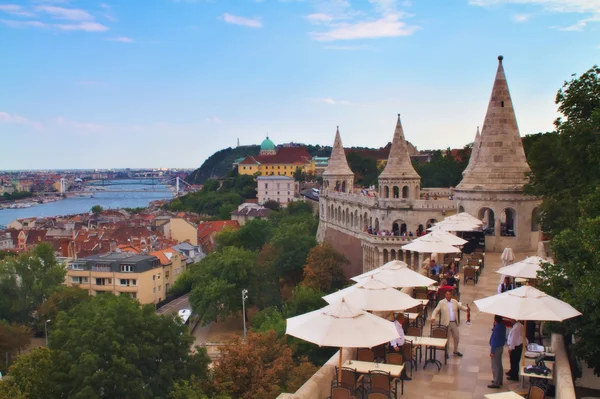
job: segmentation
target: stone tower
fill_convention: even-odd
[[[379,198],[405,201],[420,199],[420,177],[413,167],[411,161],[400,118],[399,113],[390,151],[388,161],[384,169],[379,176]]]
[[[354,174],[348,165],[341,139],[338,126],[330,158],[326,169],[323,173],[323,189],[351,193],[353,190]]]
[[[491,251],[501,251],[505,246],[520,251],[535,251],[540,237],[537,224],[532,221],[532,216],[540,202],[537,198],[523,194],[523,187],[527,180],[526,174],[530,169],[527,163],[502,62],[503,56],[498,56],[499,63],[487,111],[479,140],[476,138],[470,162],[463,175],[462,182],[455,188],[455,195],[459,212],[465,211],[483,220],[486,230],[486,250]]]
[[[481,138],[480,131],[478,125],[475,138],[471,152],[471,153],[468,165],[462,173],[463,177],[467,174],[466,173],[472,169],[474,165],[477,161],[479,155],[479,151]]]

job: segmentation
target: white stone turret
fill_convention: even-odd
[[[334,190],[340,192],[347,192],[349,193],[353,191],[354,178],[354,174],[348,165],[338,126],[336,133],[330,158],[326,169],[323,173],[323,188],[326,190]]]

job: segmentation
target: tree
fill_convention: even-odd
[[[227,229],[217,235],[216,239],[217,245],[217,249],[220,250],[228,246],[234,246],[252,251],[259,251],[272,236],[273,229],[271,224],[268,220],[255,219],[248,222],[238,229]]]
[[[287,388],[284,390],[287,392],[295,392],[309,379],[320,369],[310,362],[305,357],[300,360],[298,365],[292,369],[289,375],[288,379]]]
[[[377,160],[373,157],[363,157],[357,151],[351,150],[347,155],[348,164],[355,175],[355,180],[357,184],[364,186],[371,186],[377,184],[379,172],[377,165]]]
[[[0,355],[0,370],[6,372],[8,366],[6,363],[6,353],[13,357],[20,353],[29,345],[31,337],[31,332],[30,328],[24,325],[16,324],[17,323],[10,324],[0,321]]]
[[[252,399],[270,399],[278,396],[287,385],[288,378],[295,365],[292,359],[292,352],[285,342],[285,338],[278,338],[273,331],[265,333],[248,333],[245,343],[240,338],[234,343],[223,348],[214,367],[214,376],[220,391],[237,398]]]
[[[3,294],[0,298],[0,319],[24,323],[29,322],[32,313],[64,280],[66,272],[65,267],[57,262],[54,249],[49,243],[41,243],[33,249],[23,253],[17,257],[7,258],[0,262],[0,290]]]
[[[279,254],[271,244],[267,243],[262,248],[258,254],[255,271],[255,278],[252,284],[253,302],[260,310],[270,306],[281,306],[280,279],[277,263]]]
[[[169,316],[160,316],[156,314],[153,306],[148,305],[141,307],[138,302],[126,296],[107,295],[95,296],[66,312],[60,313],[50,333],[50,346],[52,350],[52,379],[63,397],[85,398],[92,397],[115,397],[144,398],[167,397],[175,380],[189,377],[191,370],[197,371],[198,363],[189,350],[192,339],[184,325]]]
[[[295,181],[302,183],[306,181],[306,175],[304,171],[299,167],[297,167],[293,175]]]
[[[52,352],[48,348],[42,347],[38,347],[19,357],[10,369],[10,374],[12,382],[20,393],[25,397],[29,399],[36,399],[57,398],[61,397],[59,390],[55,383],[53,376],[55,366],[52,361]]]
[[[294,224],[286,228],[279,228],[276,232],[271,242],[275,250],[279,253],[277,264],[281,277],[296,284],[301,281],[304,266],[308,253],[316,244],[316,240],[314,236],[306,234],[306,227],[301,225]]]
[[[324,292],[329,293],[334,291],[343,287],[346,281],[342,267],[348,263],[347,258],[339,252],[328,242],[325,242],[313,248],[309,252],[304,270],[304,279],[302,284],[308,287]]]
[[[87,290],[82,289],[75,287],[60,286],[37,308],[37,331],[43,331],[44,327],[44,322],[47,320],[56,320],[59,312],[67,311],[83,302],[89,300],[90,296]]]
[[[281,210],[281,206],[280,203],[274,200],[267,200],[263,205],[265,208],[270,209],[274,211],[279,211]]]
[[[195,276],[195,282],[190,297],[190,302],[194,311],[198,314],[204,325],[208,324],[219,316],[226,317],[240,311],[241,290],[247,288],[251,283],[256,262],[256,253],[239,248],[231,246],[225,248],[220,252],[214,252],[202,259],[198,272]]]
[[[103,207],[99,205],[96,205],[91,208],[91,212],[96,216],[97,216],[103,212],[104,211]]]

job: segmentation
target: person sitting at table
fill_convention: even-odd
[[[442,269],[441,265],[437,264],[435,260],[433,259],[431,259],[430,264],[430,271],[431,275],[438,275],[440,274]]]
[[[499,285],[497,290],[498,294],[500,294],[510,290],[514,289],[514,285],[510,282],[510,277],[506,276],[504,279],[504,282]]]
[[[458,273],[455,262],[453,261],[448,264],[447,276],[453,276],[457,274]]]
[[[442,279],[440,283],[440,285],[438,289],[438,293],[440,290],[444,291],[449,290],[447,291],[452,291],[452,290],[457,287],[455,285],[451,285],[449,284],[447,279]]]
[[[399,337],[391,341],[390,340],[390,345],[394,352],[397,352],[401,354],[404,361],[406,361],[404,350],[405,334],[402,326],[404,322],[405,317],[403,313],[398,313],[394,322],[394,326],[395,326],[398,333]],[[413,380],[406,375],[406,370],[404,369],[401,374],[401,378],[405,380]]]

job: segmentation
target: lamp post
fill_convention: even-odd
[[[51,321],[50,319],[45,321],[45,335],[46,347],[48,347],[48,331],[47,327],[48,323],[52,322]]]
[[[245,300],[248,299],[248,291],[247,289],[243,289],[242,291],[242,295],[243,315],[243,319],[244,337],[244,341],[246,338],[247,330],[246,326],[245,313]]]

